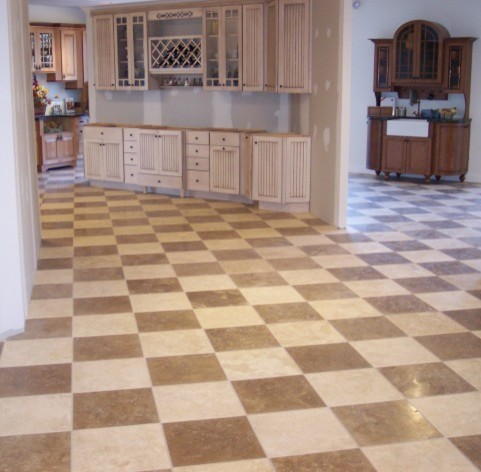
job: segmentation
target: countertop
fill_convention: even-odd
[[[35,119],[41,120],[50,119],[70,117],[76,117],[83,116],[87,115],[87,113],[79,111],[74,112],[76,113],[66,114],[61,114],[39,115],[35,115]]]
[[[171,126],[158,125],[138,124],[125,124],[117,123],[119,124],[107,123],[94,123],[90,122],[84,126],[91,127],[100,127],[123,128],[143,129],[168,130],[180,130],[178,131],[187,130],[203,131],[212,132],[225,132],[248,133],[252,134],[253,133],[259,134],[262,133],[266,133],[266,130],[256,129],[223,128],[213,127],[195,127],[185,126],[181,127]]]
[[[399,117],[388,115],[390,116],[371,115],[366,116],[370,119],[374,119],[382,121],[395,120],[399,119],[420,120],[424,120],[435,123],[442,123],[463,124],[472,122],[471,118],[452,119],[434,118],[428,118],[406,117]]]

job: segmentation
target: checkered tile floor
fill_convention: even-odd
[[[370,176],[352,176],[350,183],[348,230],[335,230],[308,214],[296,215],[268,212],[242,204],[179,198],[89,187],[71,170],[57,170],[40,176],[43,243],[25,333],[0,343],[0,471],[136,471],[220,472],[379,471],[473,471],[481,469],[481,186],[437,183],[430,186],[405,180],[385,182]]]

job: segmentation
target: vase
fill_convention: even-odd
[[[34,105],[34,111],[35,115],[45,115],[46,107],[46,105]]]

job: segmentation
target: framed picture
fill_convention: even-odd
[[[68,114],[75,114],[75,106],[74,99],[70,97],[68,97],[64,99],[65,107],[65,113]]]

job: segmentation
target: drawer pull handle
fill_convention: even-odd
[[[199,179],[196,179],[196,183],[199,183]]]
[[[195,151],[197,154],[199,152],[197,148]]]
[[[194,164],[197,166],[199,166],[199,163],[197,162]]]

